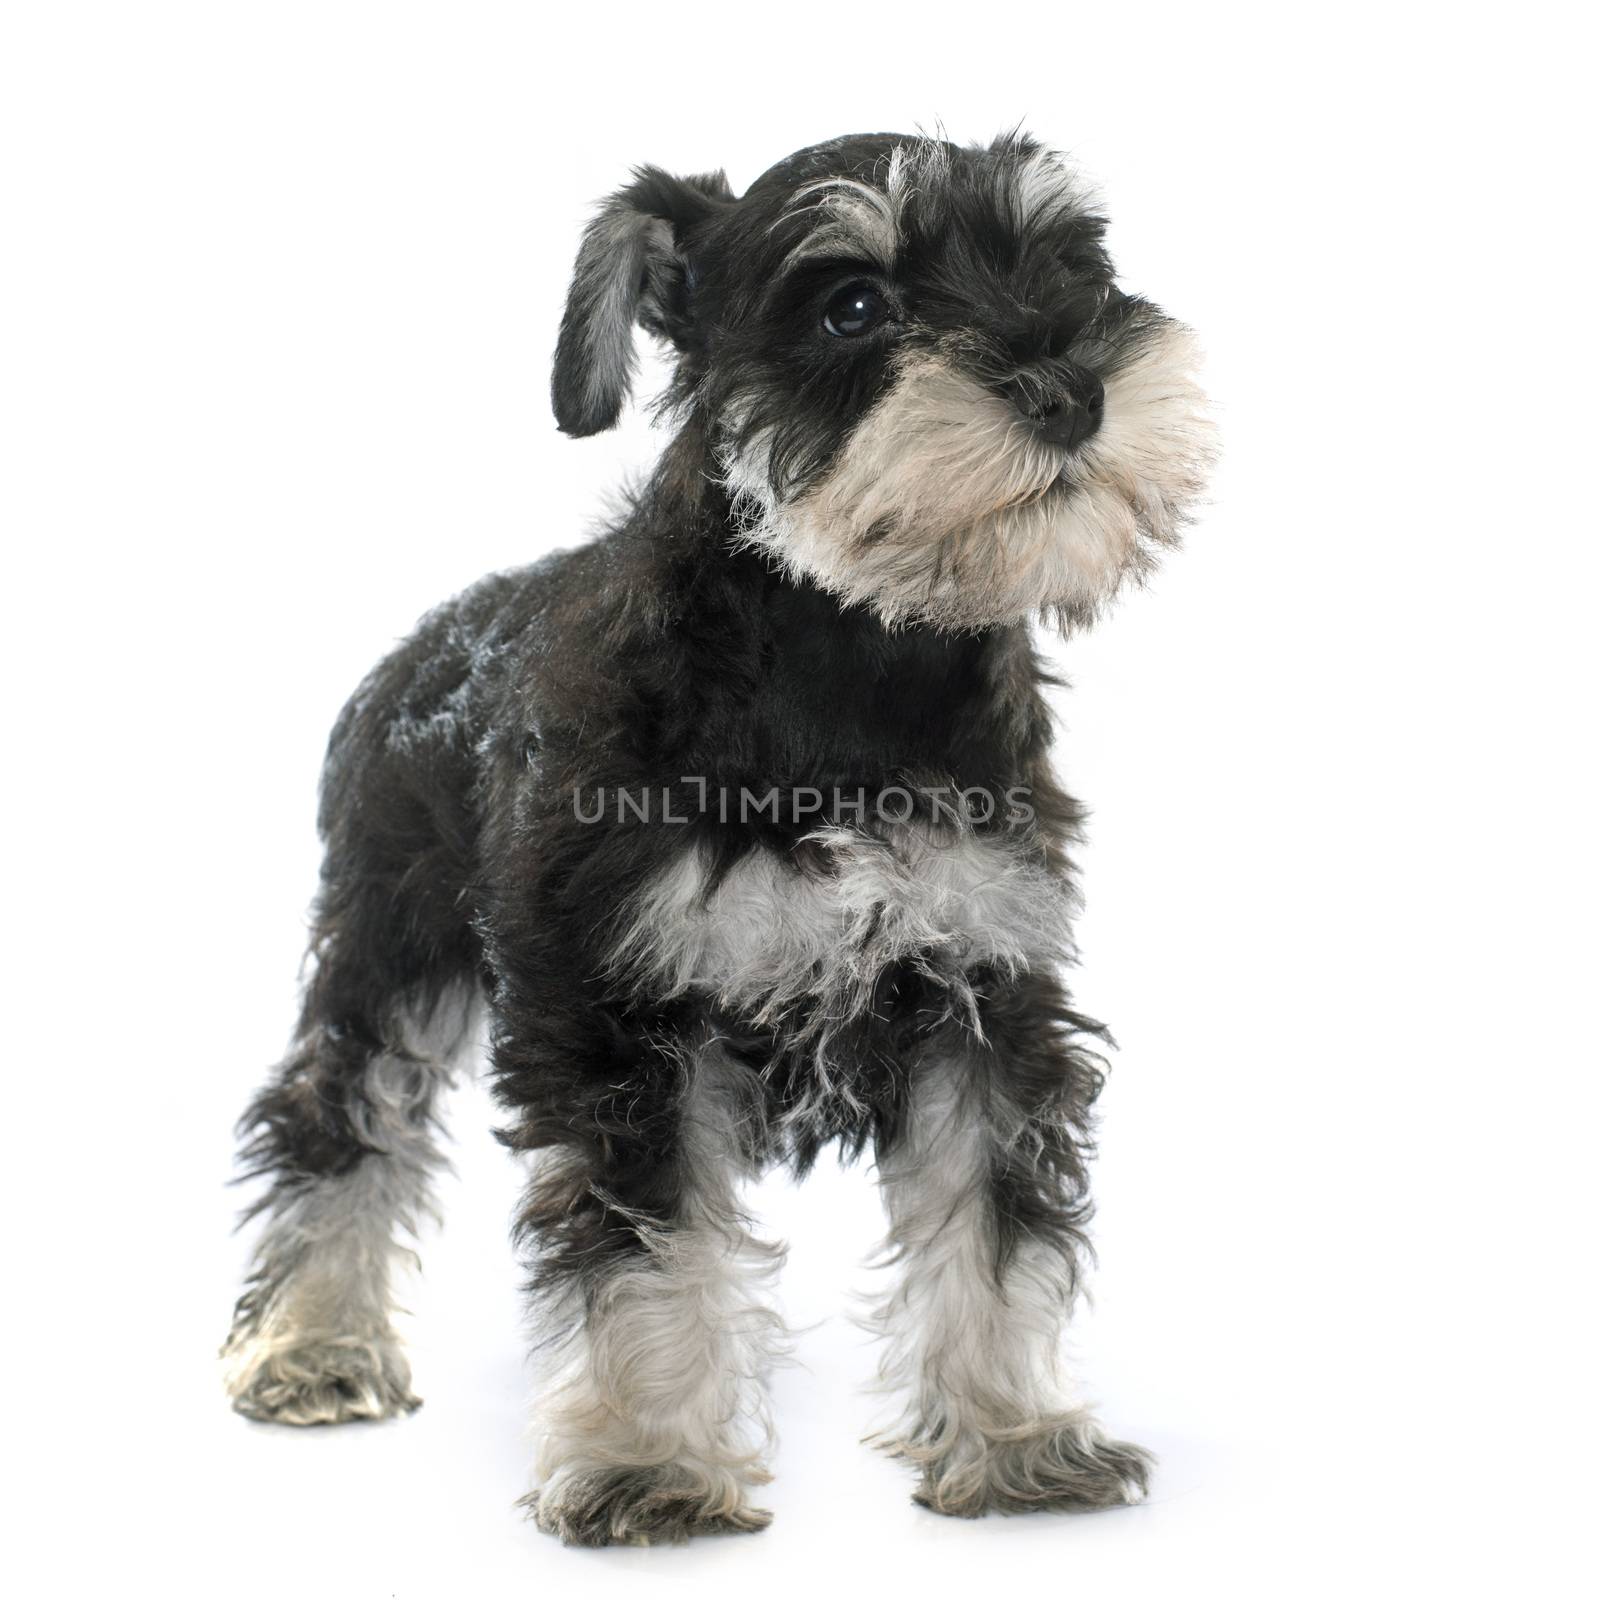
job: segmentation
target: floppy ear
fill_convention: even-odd
[[[634,181],[605,202],[584,233],[558,339],[552,381],[552,402],[560,430],[572,436],[586,436],[615,426],[630,390],[636,364],[633,328],[637,323],[683,347],[689,331],[687,276],[682,249],[686,233],[734,198],[722,172],[679,179],[651,166],[636,169]]]

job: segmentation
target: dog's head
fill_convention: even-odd
[[[1062,161],[1023,136],[965,149],[932,139],[879,135],[840,139],[790,156],[735,199],[721,175],[681,179],[647,168],[605,205],[586,233],[558,344],[552,396],[562,429],[588,435],[615,424],[631,383],[635,323],[670,341],[680,356],[668,402],[699,414],[746,539],[848,602],[871,606],[886,620],[966,630],[1042,614],[1082,622],[1179,534],[1211,450],[1190,333],[1152,304],[1117,288],[1098,207]]]

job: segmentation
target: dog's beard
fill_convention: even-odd
[[[1062,623],[1090,621],[1128,576],[1148,569],[1160,548],[1175,543],[1205,476],[1212,450],[1211,430],[1194,376],[1197,354],[1190,330],[1153,312],[1120,335],[1104,367],[1105,412],[1097,435],[1072,454],[1040,441],[1015,409],[938,353],[915,354],[902,361],[890,387],[852,432],[825,475],[791,498],[776,496],[766,473],[771,437],[760,433],[724,461],[746,540],[850,603],[869,606],[891,625],[918,620],[956,631],[1018,621],[1037,614]]]

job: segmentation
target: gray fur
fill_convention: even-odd
[[[635,325],[647,310],[647,295],[654,267],[671,256],[672,240],[670,224],[624,203],[611,203],[590,223],[579,255],[558,357],[566,370],[580,374],[582,431],[612,425],[629,395],[637,366]]]
[[[348,1170],[291,1186],[273,1197],[223,1355],[226,1385],[236,1410],[254,1419],[304,1425],[380,1418],[411,1411],[421,1403],[411,1391],[409,1363],[394,1328],[394,1283],[398,1270],[416,1258],[403,1241],[436,1216],[431,1180],[447,1162],[440,1148],[434,1114],[438,1093],[451,1082],[450,1063],[471,1034],[471,1019],[466,1004],[443,1006],[433,1028],[413,1032],[402,1048],[376,1056],[367,1068],[355,1122],[368,1151]]]
[[[821,850],[827,869],[801,875],[781,858],[764,852],[748,856],[707,892],[711,863],[693,847],[647,885],[629,912],[613,950],[612,969],[667,995],[698,993],[764,1027],[781,1023],[804,1002],[814,1002],[809,1038],[815,1078],[813,1093],[790,1114],[799,1121],[836,1096],[850,1098],[849,1079],[831,1059],[830,1035],[869,1008],[879,979],[895,963],[904,963],[940,983],[950,1015],[981,1035],[981,1020],[969,974],[984,966],[1014,976],[1056,959],[1069,943],[1070,894],[1030,835],[982,835],[954,828],[901,828],[882,838],[844,826],[817,828],[807,842]]]
[[[541,1527],[573,1544],[651,1543],[709,1531],[755,1531],[771,1514],[749,1503],[748,1491],[771,1477],[763,1463],[772,1439],[764,1379],[785,1351],[785,1331],[761,1292],[782,1265],[784,1250],[752,1236],[735,1187],[749,1168],[749,1126],[755,1115],[748,1075],[708,1037],[693,1054],[680,1136],[690,1178],[684,1211],[670,1230],[643,1223],[644,1257],[592,1286],[585,1305],[574,1298],[549,1310],[559,1319],[539,1405],[538,1487],[526,1500]]]
[[[1134,343],[1105,379],[1106,421],[1099,434],[1070,463],[1059,449],[1040,442],[1012,408],[964,374],[955,362],[924,354],[905,360],[888,392],[859,424],[828,476],[790,501],[776,496],[765,468],[771,440],[761,435],[724,455],[725,481],[744,509],[743,537],[797,574],[810,577],[850,604],[867,604],[890,624],[920,618],[956,630],[1023,621],[1036,614],[1081,620],[1096,614],[1129,578],[1151,566],[1153,550],[1175,542],[1206,476],[1213,450],[1212,431],[1193,372],[1198,358],[1189,330],[1166,320]]]
[[[1036,840],[917,827],[878,837],[844,826],[817,828],[806,840],[823,853],[827,870],[801,875],[776,854],[750,854],[708,891],[710,862],[698,849],[688,849],[639,896],[615,944],[612,970],[650,979],[662,994],[703,993],[763,1024],[779,1021],[800,999],[821,1000],[828,1017],[844,1022],[870,1004],[874,982],[887,967],[903,960],[947,975],[962,1014],[977,1020],[966,972],[990,964],[1009,974],[1025,972],[1032,961],[1053,959],[1066,941],[1071,902],[1062,881],[1050,875]]]
[[[315,965],[291,1048],[242,1121],[248,1172],[268,1178],[264,1228],[226,1352],[233,1403],[248,1416],[297,1424],[388,1416],[417,1404],[393,1321],[395,1279],[441,1163],[433,1119],[450,1052],[413,1041],[393,1013],[460,984],[481,985],[492,1009],[494,1089],[511,1116],[500,1137],[537,1163],[516,1218],[547,1357],[531,1512],[539,1527],[582,1546],[760,1529],[770,1436],[764,1381],[786,1338],[764,1292],[783,1251],[754,1237],[739,1182],[777,1161],[803,1174],[829,1145],[880,1159],[895,1280],[877,1308],[885,1380],[904,1408],[881,1442],[919,1468],[921,1503],[946,1514],[1123,1504],[1143,1491],[1148,1458],[1104,1437],[1060,1370],[1060,1344],[1086,1245],[1100,1025],[1080,1012],[1055,966],[1070,955],[1071,849],[1083,812],[1048,770],[1050,676],[1025,626],[1036,616],[1083,623],[1178,536],[1210,449],[1187,331],[1116,282],[1102,218],[1061,164],[1019,133],[983,149],[877,133],[797,151],[735,198],[720,173],[684,178],[641,166],[588,226],[558,340],[551,398],[560,428],[580,436],[614,425],[634,377],[636,327],[667,341],[677,357],[661,409],[681,424],[660,464],[594,544],[485,581],[436,611],[362,683],[331,737],[319,821],[328,847],[311,939]],[[740,817],[705,810],[710,782],[739,787]],[[693,821],[667,799],[698,784],[703,814]],[[743,814],[747,783],[768,789],[773,811]],[[662,799],[623,818],[621,795]]]
[[[1043,1508],[1089,1508],[1129,1503],[1143,1496],[1150,1462],[1143,1450],[1108,1440],[1073,1392],[1061,1362],[1061,1342],[1074,1295],[1073,1278],[1057,1250],[1029,1240],[1002,1265],[996,1258],[990,1173],[1001,1150],[1026,1156],[1026,1127],[1006,1125],[998,1098],[980,1094],[972,1060],[927,1061],[916,1083],[911,1129],[880,1166],[890,1223],[884,1262],[896,1279],[878,1303],[870,1324],[886,1340],[879,1383],[904,1401],[901,1415],[874,1442],[921,1468],[920,1503],[945,1514],[964,1516]]]

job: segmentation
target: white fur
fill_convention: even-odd
[[[707,857],[693,847],[646,885],[621,927],[610,962],[614,973],[649,985],[657,995],[700,994],[762,1026],[796,1024],[796,1041],[809,1063],[810,1084],[786,1114],[789,1122],[801,1122],[832,1100],[854,1105],[850,1072],[834,1059],[833,1034],[871,1004],[877,980],[890,966],[904,962],[934,981],[946,996],[946,1013],[980,1035],[979,1010],[968,974],[983,965],[1014,976],[1068,952],[1071,890],[1048,871],[1037,843],[1020,834],[1010,837],[903,827],[882,838],[831,825],[809,836],[825,855],[822,870],[801,871],[769,850],[749,853],[712,888]]]
[[[1067,887],[1049,873],[1037,846],[1023,839],[903,827],[880,839],[847,827],[828,826],[808,837],[825,854],[822,870],[802,871],[768,849],[749,853],[712,888],[707,857],[692,847],[649,883],[631,910],[613,950],[612,970],[650,981],[656,994],[700,993],[765,1025],[780,1021],[801,999],[817,1000],[829,1020],[844,1020],[869,1003],[876,978],[891,964],[906,962],[947,981],[964,1005],[972,999],[960,975],[983,963],[1014,975],[1066,949],[1071,901]]]
[[[1025,159],[1016,170],[1013,186],[1020,221],[1024,226],[1044,221],[1061,212],[1079,216],[1095,212],[1099,205],[1099,196],[1089,182],[1069,167],[1057,153],[1042,148]]]
[[[1104,421],[1096,436],[1072,455],[1040,441],[1011,407],[939,353],[920,353],[904,360],[891,387],[854,430],[826,477],[789,501],[779,501],[766,474],[771,439],[761,435],[723,461],[726,481],[743,514],[745,540],[851,603],[869,605],[890,624],[917,619],[957,630],[1020,621],[1034,614],[1088,617],[1113,596],[1124,579],[1152,563],[1154,549],[1176,541],[1190,503],[1202,487],[1212,445],[1202,395],[1194,379],[1196,348],[1188,329],[1164,319],[1148,323],[1106,365]]]
[[[432,1115],[437,1094],[450,1083],[452,1067],[472,1038],[472,999],[464,993],[441,1004],[427,1029],[405,1025],[402,1047],[374,1058],[366,1070],[362,1100],[353,1113],[354,1132],[371,1148],[349,1171],[310,1181],[278,1198],[254,1250],[250,1283],[235,1327],[223,1351],[225,1384],[238,1409],[263,1420],[309,1424],[382,1416],[414,1408],[408,1363],[393,1327],[395,1278],[415,1254],[404,1242],[435,1216],[432,1176],[447,1163],[439,1147]]]
[[[789,264],[814,256],[859,255],[875,262],[885,273],[892,271],[903,237],[907,209],[921,188],[940,183],[949,170],[949,153],[937,142],[921,141],[911,145],[897,145],[891,150],[870,182],[839,176],[804,184],[793,193],[789,207],[773,226],[777,230],[802,219],[808,229],[787,258]],[[809,213],[821,212],[821,223]]]
[[[1060,1254],[1037,1240],[1022,1240],[1000,1273],[997,1260],[992,1173],[999,1150],[1025,1147],[1025,1132],[1005,1126],[995,1097],[979,1092],[974,1060],[926,1061],[918,1074],[911,1124],[879,1168],[891,1224],[885,1262],[898,1276],[873,1313],[872,1325],[885,1340],[879,1383],[904,1399],[902,1415],[875,1442],[923,1467],[925,1503],[954,1515],[1048,1503],[1116,1503],[1139,1494],[1141,1453],[1109,1443],[1072,1389],[1061,1362],[1061,1342],[1073,1299],[1072,1278]]]
[[[786,1349],[782,1324],[761,1293],[783,1262],[782,1248],[756,1240],[738,1203],[744,1073],[726,1062],[714,1042],[705,1042],[695,1054],[683,1112],[682,1155],[689,1178],[683,1211],[670,1229],[639,1223],[646,1251],[639,1261],[593,1284],[586,1307],[577,1288],[562,1311],[571,1323],[546,1374],[537,1417],[541,1440],[536,1466],[539,1487],[530,1498],[542,1528],[570,1537],[617,1474],[643,1474],[650,1488],[625,1500],[607,1537],[620,1542],[647,1534],[627,1517],[647,1514],[651,1499],[689,1500],[697,1523],[748,1529],[764,1525],[770,1514],[748,1504],[746,1491],[769,1478],[763,1462],[772,1437],[765,1392],[765,1376]]]

